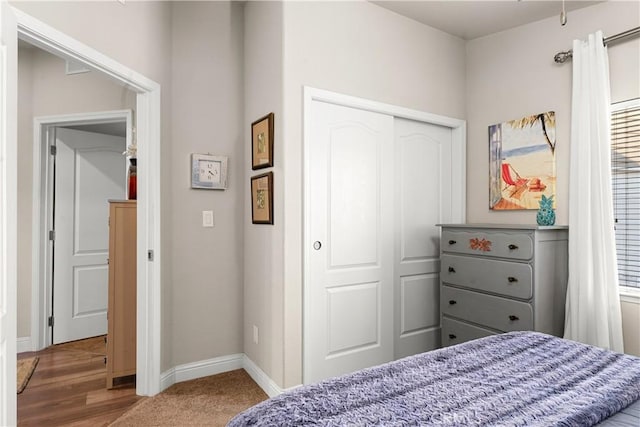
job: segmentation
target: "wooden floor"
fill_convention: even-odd
[[[129,378],[112,390],[106,390],[106,367],[104,360],[107,352],[103,336],[75,342],[57,345],[36,353],[31,352],[18,354],[18,359],[38,355],[39,361],[34,373],[24,391],[18,395],[18,426],[105,426],[116,419],[142,397],[135,396],[135,385],[133,377]]]

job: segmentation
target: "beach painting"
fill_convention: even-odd
[[[540,200],[544,194],[548,198],[552,196],[555,204],[556,171],[555,166],[555,152],[556,138],[555,113],[551,111],[521,118],[489,126],[490,170],[490,210],[509,210],[538,209]]]

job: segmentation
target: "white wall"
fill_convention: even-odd
[[[536,211],[490,211],[488,207],[488,126],[527,115],[553,110],[556,114],[557,224],[568,224],[569,141],[571,113],[571,63],[555,64],[552,59],[556,52],[571,49],[573,39],[585,39],[588,34],[601,29],[605,37],[640,26],[640,1],[610,1],[568,13],[568,24],[562,28],[555,17],[471,41],[467,45],[467,116],[468,124],[467,159],[467,222],[530,224],[535,222]],[[609,47],[610,74],[612,102],[640,97],[640,38]],[[640,311],[637,303],[624,302],[622,306],[625,350],[640,355]]]
[[[31,332],[32,240],[33,155],[33,121],[34,117],[85,112],[131,109],[135,108],[135,94],[94,72],[66,76],[65,71],[65,61],[37,48],[19,48],[18,131],[18,317],[18,337],[29,337]]]
[[[465,53],[463,40],[423,25],[367,2],[285,2],[283,6],[284,14],[284,125],[281,148],[284,153],[284,174],[276,184],[277,204],[284,203],[284,253],[275,259],[277,263],[284,263],[284,285],[277,298],[283,300],[284,311],[281,315],[284,334],[284,378],[274,377],[279,384],[289,387],[300,383],[302,379],[302,214],[302,92],[305,85],[456,118],[465,118]]]
[[[283,351],[284,311],[283,291],[284,281],[283,237],[287,219],[284,215],[282,194],[285,167],[283,130],[285,121],[283,110],[283,35],[282,2],[253,1],[245,3],[244,14],[245,18],[244,49],[245,66],[244,77],[244,101],[245,113],[243,125],[245,158],[241,168],[244,178],[243,187],[245,191],[244,210],[244,353],[271,378],[282,385],[284,365]],[[274,168],[252,171],[251,166],[251,123],[271,112],[274,112]],[[252,224],[251,220],[250,177],[273,170],[274,176],[274,225]],[[253,340],[253,325],[258,328],[258,345]]]
[[[31,211],[32,201],[30,197],[32,193],[32,160],[30,155],[32,151],[32,130],[33,116],[32,112],[33,106],[32,70],[33,56],[31,50],[19,49],[18,58],[18,163],[17,201],[18,219],[17,266],[17,338],[31,338],[31,270],[32,266],[31,251]]]
[[[623,329],[624,352],[630,354],[640,356],[640,303],[636,300],[629,299],[621,302]]]
[[[173,263],[171,280],[163,283],[171,289],[167,295],[172,316],[170,337],[173,364],[178,365],[243,352],[243,303],[242,299],[243,263],[243,202],[245,198],[244,171],[246,164],[244,156],[245,141],[243,117],[243,17],[242,4],[238,2],[177,2],[172,4],[172,41],[171,52],[172,94],[172,143],[167,155],[171,158],[171,183],[163,192],[171,195],[172,234],[163,237],[169,239],[172,253],[165,261]],[[224,191],[190,189],[190,157],[191,153],[208,153],[229,157],[228,189]],[[202,210],[213,210],[215,228],[202,228]]]

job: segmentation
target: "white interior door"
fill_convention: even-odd
[[[451,183],[452,157],[452,128],[409,120],[396,118],[394,122],[396,174],[395,181],[395,220],[394,311],[394,354],[396,359],[440,347],[439,272],[439,228],[435,224],[452,221],[452,187]]]
[[[54,227],[55,231],[53,285],[53,313],[54,317],[53,344],[106,334],[107,329],[108,271],[108,199],[125,199],[126,159],[122,154],[126,144],[125,138],[57,127],[56,132]]]
[[[307,243],[313,247],[304,249],[308,255],[309,279],[305,286],[304,382],[307,383],[391,360],[393,356],[393,326],[391,321],[393,308],[393,117],[315,101],[312,105],[311,141],[307,144],[309,163],[309,219]]]
[[[6,1],[0,1],[0,8],[0,425],[17,425],[16,406],[16,321],[17,265],[16,260],[17,230],[17,175],[16,171],[17,159],[17,33],[15,16]]]

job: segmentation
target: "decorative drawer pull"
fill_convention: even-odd
[[[514,250],[518,249],[518,246],[513,244],[509,244],[511,245],[508,245],[508,247],[510,250]]]
[[[457,301],[453,300],[449,300],[449,304],[452,305],[458,304],[457,303]]]
[[[453,245],[457,243],[455,240],[450,240],[447,242],[451,245]]]
[[[448,272],[453,273],[457,272],[456,271],[455,268],[450,266],[449,268],[448,266]]]
[[[514,315],[510,315],[509,317],[510,321],[516,321],[520,319],[518,317]]]
[[[512,283],[517,282],[518,282],[518,279],[514,277],[510,277],[512,276],[508,277],[508,282]]]
[[[450,334],[448,335],[450,340],[451,338],[452,340],[457,338],[457,336],[453,334]]]

